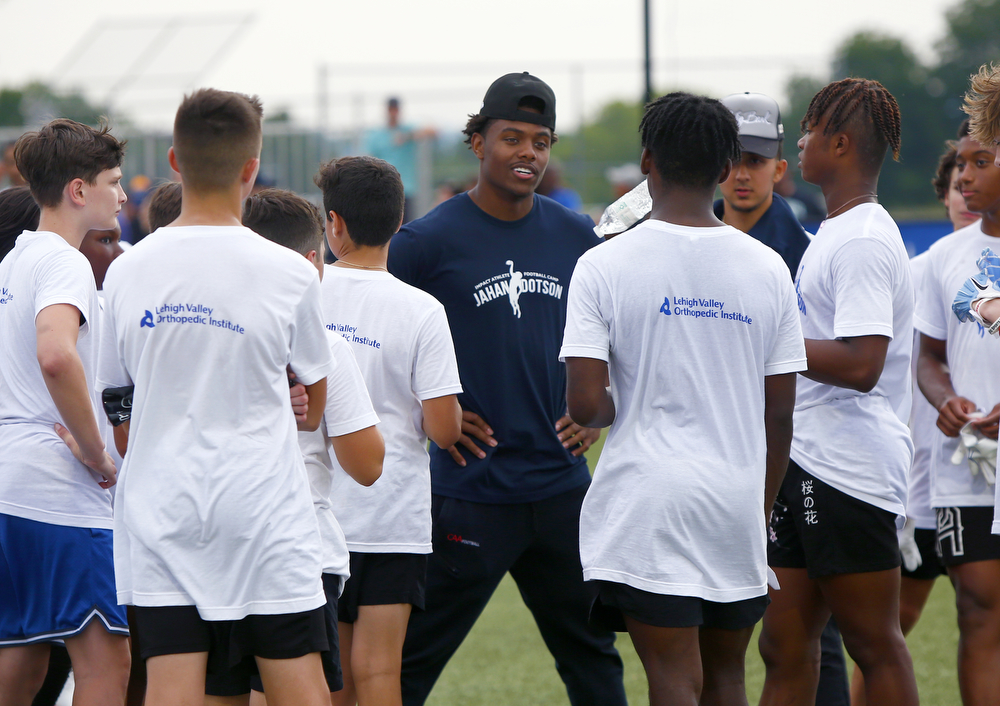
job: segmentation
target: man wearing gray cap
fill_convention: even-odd
[[[714,203],[714,214],[726,223],[746,233],[775,250],[783,258],[794,280],[799,263],[811,237],[802,227],[787,202],[772,190],[787,171],[787,161],[782,158],[783,129],[778,103],[766,95],[748,92],[729,95],[721,101],[736,116],[743,153],[727,180],[720,185],[723,198]],[[831,619],[821,637],[822,657],[820,683],[817,691],[816,706],[847,706],[850,702],[845,659],[839,632]]]
[[[793,279],[810,237],[799,223],[787,202],[772,190],[787,171],[787,161],[782,158],[783,129],[778,104],[770,97],[757,93],[740,93],[728,96],[721,101],[736,116],[743,153],[739,163],[735,164],[730,177],[719,186],[724,197],[714,204],[715,215],[727,224],[747,233],[777,251],[788,266]]]

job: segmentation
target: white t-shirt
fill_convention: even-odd
[[[0,442],[0,513],[55,525],[112,529],[111,493],[101,487],[88,468],[76,460],[54,430],[54,424],[63,421],[45,385],[38,362],[35,320],[41,310],[56,303],[76,306],[83,318],[76,345],[90,388],[94,388],[100,332],[99,307],[92,268],[86,258],[56,233],[27,231],[17,238],[15,247],[0,263]],[[97,414],[98,397],[91,389],[91,401]]]
[[[336,457],[329,438],[349,434],[378,424],[379,420],[374,409],[361,372],[348,343],[342,336],[328,331],[327,335],[335,366],[333,371],[327,378],[327,400],[324,419],[319,429],[312,432],[299,432],[298,439],[305,463],[324,548],[323,572],[341,576],[341,588],[349,575],[349,554],[344,533],[335,515],[330,498],[334,474],[345,475],[341,469],[334,469],[332,459]]]
[[[242,227],[162,227],[112,263],[105,278],[107,329],[99,376],[103,387],[135,383],[128,452],[115,503],[115,565],[119,602],[145,606],[195,605],[205,620],[237,620],[249,614],[282,614],[310,610],[326,603],[321,584],[322,546],[290,402],[287,365],[306,386],[330,375],[332,367],[330,348],[322,327],[318,274],[303,257]]]
[[[431,295],[406,284],[386,272],[326,266],[322,286],[324,320],[328,329],[342,335],[351,345],[380,421],[378,427],[386,443],[382,476],[369,488],[359,485],[338,468],[331,491],[334,512],[345,533],[350,551],[372,553],[431,553],[431,494],[427,438],[423,430],[422,401],[462,392],[451,334],[444,309]]]
[[[832,340],[838,338],[878,335],[890,338],[882,374],[876,386],[867,393],[817,382],[801,376],[798,381],[791,457],[805,471],[850,496],[899,515],[905,514],[907,477],[912,458],[912,444],[906,424],[910,413],[913,292],[907,255],[897,227],[887,212],[879,204],[862,204],[823,222],[802,258],[795,284],[805,339]]]
[[[936,426],[938,413],[919,390],[916,375],[919,346],[919,332],[915,327],[914,332],[911,371],[913,398],[909,426],[914,449],[912,462],[908,479],[908,495],[906,507],[906,516],[914,520],[918,529],[936,529],[936,514],[931,505],[931,482],[930,478],[931,456],[935,435],[940,433]],[[928,264],[928,253],[924,252],[910,260],[912,282],[914,286],[915,298],[918,302],[923,288],[923,280]]]
[[[973,401],[979,410],[989,413],[1000,400],[1000,349],[979,323],[960,323],[950,308],[957,292],[969,277],[978,273],[976,261],[985,247],[1000,249],[1000,239],[984,234],[978,221],[937,241],[928,250],[928,263],[922,287],[918,295],[914,325],[921,333],[936,339],[946,341],[946,351],[951,380],[956,393]],[[973,476],[965,459],[958,465],[951,464],[951,458],[961,439],[947,437],[935,426],[931,433],[932,444],[931,465],[931,507],[993,506],[994,490],[980,474]]]
[[[569,288],[567,323],[560,358],[582,357],[608,361],[616,414],[580,514],[581,556],[585,579],[614,581],[654,593],[697,597],[722,603],[742,600],[766,594],[764,376],[806,369],[805,350],[787,266],[773,250],[732,227],[694,228],[650,220],[581,256]]]

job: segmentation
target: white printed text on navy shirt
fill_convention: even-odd
[[[556,276],[535,272],[524,272],[516,271],[513,260],[507,260],[508,272],[495,275],[481,282],[475,286],[473,294],[477,307],[499,298],[506,296],[512,308],[513,313],[517,318],[521,318],[520,296],[524,293],[538,293],[548,295],[561,300],[564,288]]]

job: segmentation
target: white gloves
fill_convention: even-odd
[[[904,568],[909,572],[915,571],[922,563],[922,557],[916,543],[914,534],[915,530],[915,521],[911,518],[907,517],[902,528],[897,530],[897,535]]]
[[[984,437],[971,421],[963,426],[960,432],[958,446],[951,459],[952,464],[959,465],[963,459],[967,460],[973,477],[981,473],[989,485],[994,485],[996,481],[995,472],[997,461],[998,441]],[[975,419],[983,417],[984,413],[976,412],[969,415]]]

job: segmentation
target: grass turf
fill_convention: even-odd
[[[428,706],[491,706],[511,704],[539,706],[568,704],[568,698],[554,667],[554,662],[540,636],[530,613],[524,605],[513,581],[507,576],[465,642],[447,666],[427,702]],[[960,704],[956,678],[957,632],[953,589],[943,576],[937,581],[920,621],[908,638],[922,704]],[[621,634],[617,643],[625,665],[625,686],[629,701],[633,705],[648,703],[645,674],[627,634]],[[748,701],[756,705],[763,685],[764,668],[756,648],[756,635],[748,650],[746,664]],[[592,470],[600,452],[599,445],[588,454]]]

